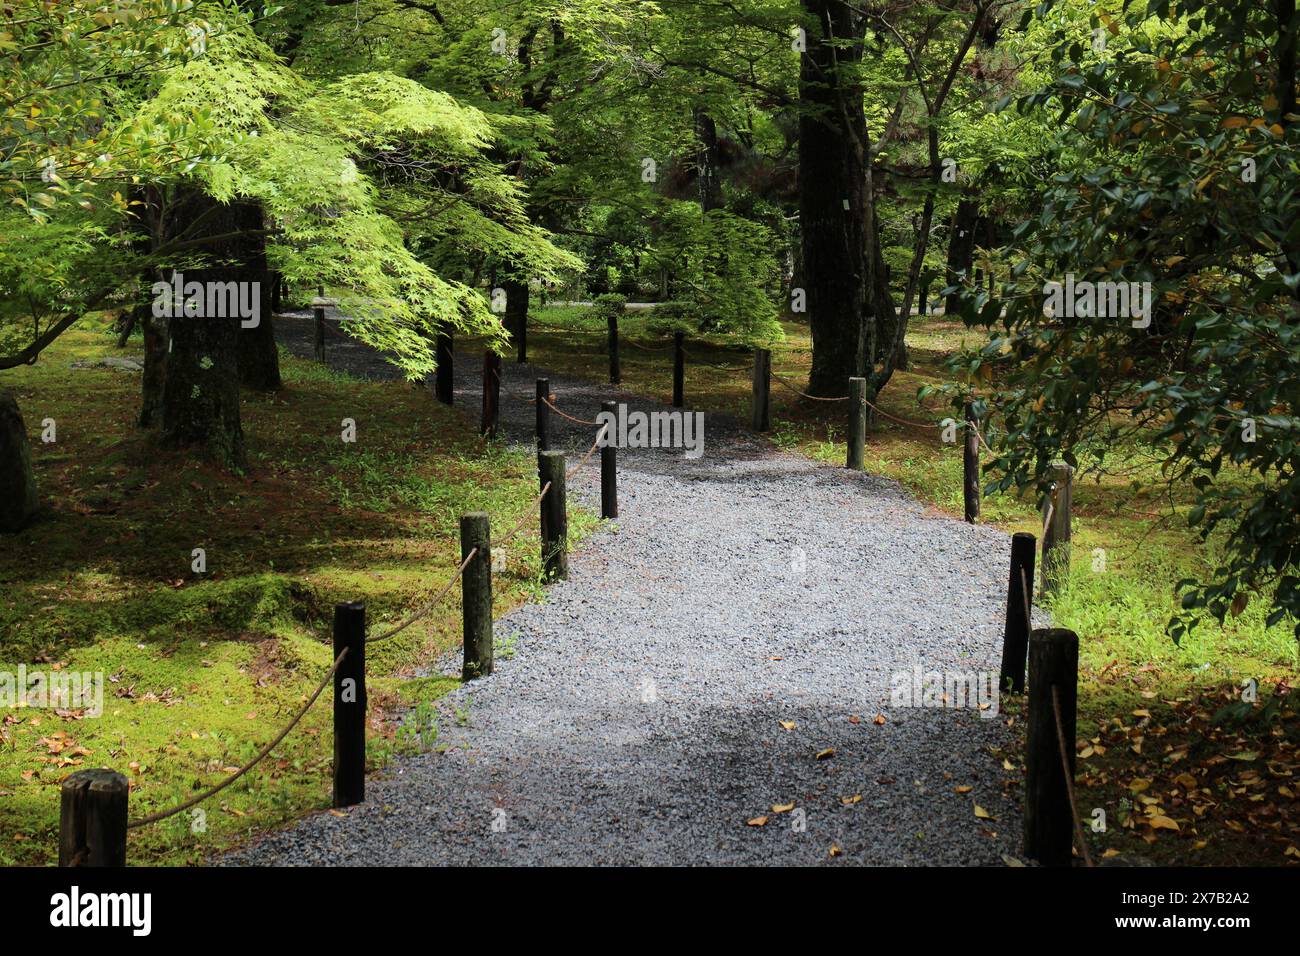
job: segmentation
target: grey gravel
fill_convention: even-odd
[[[571,558],[571,579],[547,588],[545,602],[523,607],[496,622],[497,641],[515,634],[511,659],[498,657],[495,674],[462,687],[440,702],[438,750],[400,759],[368,783],[367,802],[341,817],[321,812],[224,858],[224,864],[330,865],[767,864],[999,865],[1020,851],[1019,771],[1004,771],[1000,751],[1020,728],[970,709],[890,706],[891,674],[914,669],[998,672],[1009,546],[1005,533],[929,513],[895,482],[786,454],[722,416],[707,415],[705,456],[689,461],[681,450],[620,450],[620,518],[585,540]],[[510,442],[531,445],[535,367],[504,361],[503,429]],[[643,411],[666,407],[549,372],[561,408],[592,419],[602,399],[615,398]],[[458,355],[456,404],[476,415],[480,356]],[[571,499],[598,510],[598,460],[594,458],[570,488]],[[589,446],[595,429],[554,420],[556,443],[574,455]],[[281,336],[296,351],[310,353],[310,332],[282,325]],[[442,664],[447,673],[458,673],[458,657]],[[798,809],[776,814],[771,807],[791,803]],[[976,803],[993,819],[976,818]]]

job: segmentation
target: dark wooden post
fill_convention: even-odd
[[[602,411],[614,417],[605,433],[604,444],[601,450],[601,468],[602,518],[613,519],[618,517],[617,488],[617,442],[616,425],[617,413],[616,402],[606,400],[602,405]]]
[[[977,523],[980,512],[980,475],[978,423],[973,402],[967,402],[965,407],[966,427],[963,451],[963,475],[965,520],[970,523]]]
[[[609,383],[614,384],[621,384],[621,371],[619,347],[618,317],[610,314],[607,318],[608,330],[608,336],[607,341],[609,357]]]
[[[1070,565],[1072,484],[1073,468],[1061,460],[1053,463],[1053,485],[1045,506],[1045,526],[1043,535],[1041,561],[1043,594],[1056,594],[1068,578]]]
[[[479,550],[462,571],[462,602],[464,658],[462,676],[465,681],[490,674],[493,669],[493,605],[491,563],[490,518],[484,511],[463,515],[460,520],[461,560],[465,560],[475,547]]]
[[[499,399],[501,380],[501,357],[488,348],[484,353],[482,380],[482,403],[480,433],[490,438],[496,438],[499,421]]]
[[[1034,578],[1035,535],[1019,531],[1012,538],[1010,570],[1004,631],[1004,639],[999,686],[1001,691],[1019,694],[1024,692],[1026,659],[1031,628],[1030,611]]]
[[[539,488],[550,484],[550,489],[542,499],[540,509],[542,548],[543,575],[546,580],[567,580],[568,567],[567,544],[567,524],[565,459],[563,453],[558,451],[539,452]]]
[[[855,470],[863,470],[865,466],[866,402],[866,379],[862,377],[850,377],[849,382],[848,421],[848,433],[847,438],[848,446],[846,467]]]
[[[62,867],[118,867],[126,865],[127,818],[129,785],[125,776],[110,769],[88,769],[74,772],[61,783],[60,828],[58,865]]]
[[[313,308],[315,322],[314,331],[314,353],[317,360],[323,362],[325,358],[325,310],[323,306],[317,306]]]
[[[548,378],[537,378],[536,383],[536,392],[535,433],[537,449],[541,451],[550,449],[549,438],[550,409],[548,403],[550,395]]]
[[[680,408],[684,407],[684,369],[685,365],[684,332],[676,331],[674,335],[673,399],[672,403],[674,407]]]
[[[754,354],[752,389],[752,427],[759,432],[766,432],[770,430],[770,385],[771,351],[766,349],[756,348]]]
[[[338,603],[335,608],[333,643],[335,658],[346,649],[348,653],[334,673],[334,702],[333,706],[334,744],[333,806],[337,808],[362,803],[365,797],[365,734],[367,703],[365,672],[366,617],[364,604],[360,602]]]
[[[1073,631],[1053,628],[1033,630],[1030,641],[1028,659],[1029,681],[1028,717],[1026,732],[1026,759],[1027,769],[1024,809],[1024,847],[1026,855],[1046,866],[1069,866],[1071,859],[1073,822],[1066,774],[1061,755],[1061,740],[1063,736],[1071,788],[1075,769],[1078,638]],[[1059,700],[1061,727],[1059,736],[1052,691],[1055,686]]]
[[[449,326],[440,330],[437,334],[435,348],[436,352],[435,395],[437,400],[447,405],[453,405],[453,334]]]

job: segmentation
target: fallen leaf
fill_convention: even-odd
[[[1176,831],[1180,830],[1179,825],[1173,820],[1160,814],[1154,814],[1147,818],[1147,823],[1154,829],[1170,829]]]
[[[747,825],[754,827],[762,827],[766,825],[768,821],[768,816],[758,816],[760,817],[753,818],[747,821]]]
[[[814,757],[818,760],[824,760],[832,757],[835,753],[834,748],[827,748],[818,752]]]
[[[830,857],[835,858],[841,856],[843,852],[841,848],[836,844],[832,844],[829,851]]]
[[[841,797],[841,801],[843,805],[848,806],[859,803],[862,799],[861,794],[856,794],[846,797]]]
[[[783,721],[779,721],[781,727],[788,731],[795,729],[797,727],[797,723],[794,721],[781,720]]]
[[[969,793],[973,788],[969,785],[960,785],[955,788],[955,793],[962,794]]]
[[[974,805],[974,814],[977,818],[984,819],[995,820],[996,818],[979,805]]]
[[[787,804],[774,804],[771,808],[772,812],[777,813],[784,813],[792,811],[795,807],[796,803],[792,802]]]

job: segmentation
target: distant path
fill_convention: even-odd
[[[549,587],[545,603],[525,606],[497,621],[498,639],[514,637],[512,659],[498,658],[496,674],[461,688],[443,701],[439,741],[447,750],[400,760],[368,785],[368,801],[344,815],[315,814],[224,861],[259,864],[994,864],[1019,850],[1018,778],[990,751],[1010,738],[1005,718],[983,719],[974,710],[890,707],[891,675],[902,670],[998,670],[1008,542],[1002,532],[930,515],[894,482],[784,454],[721,416],[707,416],[705,456],[690,461],[678,450],[620,451],[620,520],[587,540],[572,558],[570,581]],[[600,400],[613,397],[643,411],[664,408],[629,395],[506,360],[502,417],[510,441],[531,445],[533,378],[548,373],[562,409],[592,419]],[[457,405],[477,414],[481,356],[459,355],[455,374]],[[555,436],[572,455],[590,445],[593,429],[555,419]],[[311,348],[309,323],[283,322],[282,337],[295,351]],[[575,497],[596,505],[595,460],[576,482]],[[791,803],[797,811],[776,814],[771,807]],[[976,818],[976,803],[992,818]]]

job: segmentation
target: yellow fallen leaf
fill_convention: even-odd
[[[830,857],[835,858],[841,856],[843,852],[841,848],[836,844],[832,844],[829,851]]]
[[[886,723],[886,718],[882,713],[878,713],[873,721],[877,725],[882,725]]]
[[[841,800],[842,804],[848,806],[859,803],[862,799],[861,794],[856,794],[846,797],[842,797]]]
[[[1137,709],[1132,712],[1133,716],[1141,718],[1150,718],[1151,716],[1150,712],[1145,709]]]
[[[792,802],[787,804],[774,804],[771,808],[772,812],[777,813],[783,813],[792,811],[795,807],[796,803]]]
[[[768,821],[768,816],[758,816],[760,817],[753,818],[747,821],[747,825],[754,827],[762,827],[766,825]]]
[[[1143,792],[1151,786],[1151,780],[1143,778],[1134,778],[1128,785],[1128,789],[1135,794]]]
[[[1004,758],[1003,765],[1004,770],[1013,771],[1016,769],[1009,759]]]
[[[1248,122],[1246,118],[1241,116],[1230,116],[1224,118],[1221,123],[1221,127],[1225,129],[1230,129],[1241,128],[1247,126]]]
[[[815,756],[817,760],[824,760],[832,757],[835,753],[834,748],[827,748],[818,752]]]
[[[1147,823],[1154,829],[1168,829],[1176,831],[1180,830],[1179,825],[1173,820],[1160,814],[1154,814],[1147,818]]]
[[[1120,855],[1120,851],[1116,849],[1112,848],[1107,848],[1103,854],[1103,858],[1112,858]]]
[[[1197,784],[1196,780],[1190,773],[1184,772],[1175,777],[1173,781],[1189,791],[1196,788]]]
[[[974,805],[974,814],[977,818],[984,819],[995,820],[996,818],[979,805]]]
[[[959,794],[963,794],[968,793],[972,790],[972,787],[968,785],[960,785],[955,788],[955,792]]]
[[[795,729],[797,727],[797,723],[794,721],[783,720],[779,722],[782,728],[788,731]]]

